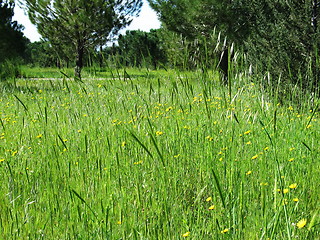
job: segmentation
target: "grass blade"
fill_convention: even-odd
[[[156,149],[157,152],[159,156],[164,167],[167,165],[165,164],[164,159],[155,140],[153,136],[151,135],[153,134],[150,134],[151,140]]]
[[[139,144],[148,154],[152,159],[154,159],[153,155],[151,153],[148,149],[137,137],[133,132],[130,132],[131,135]]]
[[[216,186],[218,190],[219,194],[220,197],[224,208],[226,208],[226,206],[224,198],[220,184],[217,176],[214,170],[212,168],[212,172],[215,182]]]
[[[307,124],[306,125],[307,128],[310,124],[313,118],[317,111],[319,105],[318,103],[312,112],[312,114]]]
[[[65,148],[66,149],[68,149],[66,145],[64,140],[63,140],[59,134],[58,135],[57,133],[58,137]]]
[[[28,112],[28,107],[27,109],[26,105],[18,98],[19,97],[14,94],[15,98],[19,101],[27,112]]]
[[[5,130],[5,127],[2,119],[0,117],[0,122],[4,130]]]
[[[312,152],[311,148],[304,142],[302,140],[302,144],[311,152]]]
[[[87,203],[74,189],[71,189],[71,193],[72,193],[78,197],[82,202],[83,203],[86,205],[93,214],[95,217],[95,218],[99,218],[98,217],[97,215]]]

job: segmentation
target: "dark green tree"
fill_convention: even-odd
[[[120,35],[118,41],[118,52],[121,58],[121,63],[125,65],[135,66],[139,67],[144,66],[152,66],[155,68],[160,65],[164,65],[166,61],[165,54],[164,50],[161,48],[161,44],[160,40],[158,36],[158,30],[150,30],[150,32],[146,32],[138,30],[131,31],[126,31],[125,35]]]
[[[89,48],[94,48],[106,43],[111,34],[114,34],[131,22],[131,17],[139,13],[142,4],[142,0],[94,0],[90,1],[82,0],[75,1],[65,0],[25,0],[25,4],[31,20],[37,27],[40,34],[47,40],[48,40],[55,49],[62,54],[68,55],[70,51],[74,53],[75,65],[75,76],[80,78],[84,60],[84,55]]]
[[[30,64],[34,66],[45,67],[52,67],[61,66],[63,62],[67,66],[69,60],[66,55],[65,58],[61,58],[61,54],[60,56],[51,45],[49,42],[41,40],[37,42],[29,43],[27,47],[27,56],[25,60],[27,64]]]
[[[210,36],[211,32],[215,29],[220,32],[222,36],[227,37],[229,43],[234,42],[240,48],[244,50],[250,62],[255,65],[259,66],[260,71],[269,71],[276,80],[280,76],[289,82],[296,83],[298,79],[306,79],[300,84],[304,87],[312,86],[315,90],[319,83],[319,59],[318,54],[320,47],[319,29],[317,21],[319,4],[319,0],[305,1],[283,0],[276,1],[268,0],[236,0],[232,1],[216,0],[148,0],[151,6],[158,14],[163,24],[166,28],[179,34],[190,40],[195,40],[200,37],[205,37]]]
[[[26,46],[27,42],[28,44],[28,39],[24,37],[22,32],[23,26],[18,24],[16,21],[11,21],[14,14],[14,5],[15,7],[14,1],[4,0],[0,0],[0,62],[2,62],[6,59],[11,59],[19,57],[24,57]]]

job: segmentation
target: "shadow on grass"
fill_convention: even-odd
[[[39,84],[39,82],[28,81],[28,80],[21,81],[18,79],[11,79],[13,80],[1,81],[0,82],[0,93],[18,93],[16,92],[23,93],[28,93],[32,94],[41,92],[42,91],[61,91],[66,86],[60,81],[52,81],[50,80]]]

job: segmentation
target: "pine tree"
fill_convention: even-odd
[[[106,43],[111,34],[115,34],[122,28],[131,22],[131,17],[139,13],[142,4],[142,0],[94,0],[90,1],[84,0],[25,0],[25,4],[31,20],[37,27],[39,32],[43,38],[49,41],[58,51],[69,52],[74,52],[75,64],[75,77],[81,78],[81,70],[83,66],[84,53],[91,47],[96,47]]]
[[[320,80],[319,59],[320,40],[318,22],[318,11],[320,4],[319,0],[306,1],[284,0],[237,0],[233,1],[219,0],[148,0],[152,8],[157,11],[164,26],[168,29],[182,35],[188,39],[193,40],[208,36],[215,29],[225,36],[229,42],[234,42],[239,47],[244,50],[250,62],[259,67],[260,72],[269,71],[277,82],[280,75],[283,80],[295,84],[302,79],[305,80],[300,84],[305,88],[310,88],[317,89]]]

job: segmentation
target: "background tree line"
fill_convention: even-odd
[[[273,81],[277,82],[280,75],[282,80],[290,83],[303,85],[304,88],[309,88],[318,89],[320,73],[319,68],[319,59],[318,55],[320,47],[320,43],[318,21],[319,16],[318,11],[320,2],[316,0],[301,1],[287,0],[280,0],[276,1],[268,0],[235,0],[231,1],[219,0],[148,0],[151,6],[159,15],[164,28],[174,32],[180,34],[190,41],[194,41],[200,38],[204,38],[209,41],[210,35],[213,31],[217,30],[226,38],[229,45],[233,43],[246,54],[249,63],[257,67],[257,72],[263,72],[267,71],[271,74]]]
[[[13,9],[15,5],[13,1],[5,0],[0,0],[0,79],[4,79],[10,76],[14,76],[19,75],[15,62],[21,62],[26,56],[26,48],[29,42],[29,40],[22,34],[23,26],[12,20],[14,13]]]
[[[231,1],[219,0],[148,0],[151,7],[157,12],[162,24],[161,29],[148,32],[136,31],[128,31],[118,37],[118,43],[111,46],[105,44],[113,41],[119,30],[130,24],[132,17],[138,14],[142,4],[141,0],[129,1],[98,0],[92,1],[53,1],[49,6],[45,0],[29,0],[23,1],[30,18],[42,35],[43,41],[36,43],[29,43],[22,33],[22,26],[12,21],[14,2],[9,0],[0,0],[1,31],[0,62],[18,56],[28,63],[44,66],[75,66],[75,75],[79,77],[83,66],[111,64],[118,66],[176,67],[188,69],[212,69],[216,67],[220,58],[219,53],[224,49],[230,49],[232,44],[245,55],[247,66],[253,65],[256,73],[269,72],[269,82],[271,86],[275,86],[281,76],[283,83],[294,84],[300,84],[302,88],[318,90],[320,76],[318,55],[320,46],[318,20],[320,2],[316,0],[304,0],[300,1],[288,0],[273,1],[269,0],[235,0]]]

